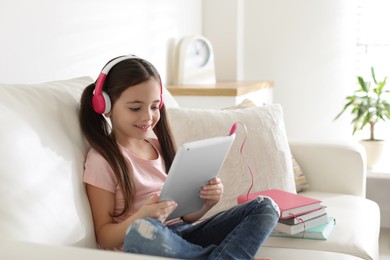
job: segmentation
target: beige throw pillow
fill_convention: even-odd
[[[281,106],[276,104],[259,107],[253,107],[245,109],[227,110],[172,108],[168,109],[168,117],[178,147],[182,143],[206,138],[228,134],[233,124],[237,122],[242,122],[246,127],[248,131],[246,142],[243,151],[245,157],[249,164],[254,176],[254,185],[251,192],[255,192],[268,189],[275,188],[281,189],[295,193],[295,187],[294,178],[291,160],[291,154],[287,139],[283,117],[283,112]],[[224,210],[236,205],[237,196],[247,193],[251,183],[251,178],[246,164],[239,151],[245,136],[245,132],[243,127],[239,126],[236,132],[236,139],[221,170],[220,175],[224,185],[225,193],[223,199],[210,211],[208,215],[214,214],[222,210]]]
[[[300,165],[294,157],[292,154],[293,175],[294,174],[296,190],[298,192],[300,192],[309,187],[309,184],[303,171]],[[248,99],[244,99],[240,104],[233,106],[225,108],[223,109],[230,109],[228,110],[237,109],[245,109],[250,107],[254,107],[257,105],[252,102],[252,101]]]

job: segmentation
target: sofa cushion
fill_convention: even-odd
[[[285,131],[283,116],[283,112],[281,106],[276,104],[259,107],[254,107],[246,109],[228,110],[173,108],[168,110],[168,116],[177,145],[190,141],[222,135],[227,135],[234,123],[239,122],[245,123],[248,133],[243,152],[245,158],[248,162],[254,176],[254,185],[251,191],[255,192],[266,189],[277,188],[293,192],[295,192],[295,187],[292,169],[291,155]],[[223,180],[225,193],[221,201],[208,213],[206,217],[236,205],[237,196],[248,192],[251,182],[250,174],[244,160],[240,154],[240,148],[245,138],[245,132],[243,127],[239,126],[236,132],[237,136],[224,164],[220,173],[220,178]]]
[[[82,181],[83,164],[87,147],[80,129],[78,121],[78,104],[81,93],[85,86],[93,82],[89,77],[81,78],[46,83],[34,85],[0,85],[0,120],[2,124],[0,131],[1,144],[0,149],[1,162],[0,167],[0,236],[8,239],[53,244],[83,245],[92,247],[96,246],[90,209]]]
[[[309,184],[303,171],[295,157],[292,155],[293,172],[295,180],[296,192],[300,192],[309,187]],[[236,105],[225,108],[223,108],[229,110],[236,109],[244,109],[257,106],[254,102],[249,99],[244,99],[242,102]]]

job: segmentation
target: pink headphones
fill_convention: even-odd
[[[110,98],[107,93],[103,91],[103,87],[105,79],[108,73],[113,66],[124,60],[133,59],[141,59],[134,55],[129,55],[127,56],[122,56],[115,59],[111,61],[103,68],[96,81],[92,99],[92,105],[95,112],[99,114],[106,114],[110,112],[111,108],[111,102]],[[163,105],[162,92],[162,85],[160,76],[158,75],[160,87],[160,99],[161,101],[159,105],[159,109],[161,109]]]

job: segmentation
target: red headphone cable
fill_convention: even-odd
[[[246,195],[247,202],[249,199],[249,195],[253,187],[254,183],[254,176],[249,164],[246,158],[243,153],[243,149],[245,145],[248,133],[247,128],[244,123],[240,122],[235,122],[237,123],[234,123],[229,133],[229,135],[231,135],[235,133],[238,127],[238,125],[241,125],[244,129],[245,133],[243,142],[242,143],[239,152],[240,150],[240,155],[243,159],[247,167],[251,177],[251,183]]]

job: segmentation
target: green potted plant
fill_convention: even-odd
[[[371,67],[371,71],[372,81],[365,81],[362,76],[357,76],[359,87],[352,95],[346,97],[346,103],[340,113],[336,116],[335,120],[339,118],[346,110],[350,109],[350,111],[353,116],[352,125],[353,123],[353,136],[358,130],[362,130],[367,126],[369,126],[369,130],[370,135],[369,139],[361,140],[361,144],[365,147],[367,154],[367,165],[369,168],[373,168],[379,159],[384,146],[384,140],[377,139],[375,133],[375,127],[377,122],[390,120],[390,103],[388,99],[386,99],[386,93],[390,92],[389,90],[385,89],[387,77],[386,77],[381,81],[377,81],[373,67]]]

